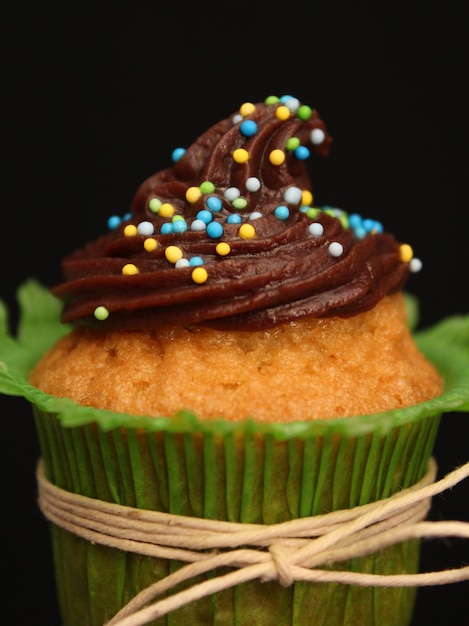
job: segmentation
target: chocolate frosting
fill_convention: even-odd
[[[64,303],[62,321],[84,323],[106,329],[148,329],[163,324],[204,325],[254,331],[308,316],[350,316],[371,308],[384,296],[402,288],[408,276],[410,262],[393,236],[383,232],[381,224],[334,208],[314,206],[306,162],[328,154],[331,138],[317,112],[289,95],[255,104],[245,103],[237,114],[214,125],[187,149],[173,152],[174,166],[149,177],[136,192],[128,215],[110,220],[111,231],[62,260],[65,281],[52,290]]]

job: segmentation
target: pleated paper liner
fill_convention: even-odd
[[[277,439],[273,434],[244,430],[229,432],[158,432],[117,428],[105,432],[93,424],[64,428],[55,415],[35,409],[36,423],[48,478],[54,484],[68,491],[99,499],[135,507],[203,518],[262,524],[272,524],[300,517],[320,514],[385,498],[399,489],[415,484],[425,473],[439,422],[438,415],[392,428],[387,434],[373,433],[348,437],[331,431],[323,435]],[[407,589],[380,589],[327,584],[297,583],[286,589],[276,582],[249,582],[210,598],[199,600],[174,612],[157,623],[178,624],[250,625],[356,624],[404,625],[411,616],[414,591]],[[182,564],[137,555],[93,544],[53,525],[53,540],[59,595],[64,624],[68,626],[101,625],[110,618],[140,590],[167,575]],[[352,570],[377,573],[415,573],[418,569],[418,543],[399,544],[367,558],[356,559],[348,565]]]
[[[57,322],[57,305],[41,287],[31,282],[20,291],[22,317],[17,338],[10,337],[5,318],[0,339],[0,392],[24,396],[33,407],[47,478],[55,485],[73,493],[138,508],[211,519],[267,524],[325,513],[383,499],[417,482],[425,473],[433,448],[441,413],[469,410],[469,315],[450,318],[415,336],[425,354],[434,362],[445,379],[446,389],[439,398],[408,408],[370,416],[287,424],[205,422],[186,412],[171,418],[152,418],[100,411],[46,395],[26,383],[29,369],[65,329]],[[415,589],[366,587],[340,584],[295,583],[285,588],[277,582],[252,581],[188,604],[154,623],[173,625],[259,626],[316,624],[404,626],[411,621]],[[101,626],[139,592],[183,564],[144,556],[92,543],[51,524],[58,594],[64,626]],[[419,566],[419,541],[410,541],[332,567],[354,571],[385,574],[416,573]],[[201,576],[186,587],[205,579]]]

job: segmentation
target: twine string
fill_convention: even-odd
[[[412,539],[443,537],[469,538],[469,523],[457,521],[435,522],[424,521],[430,509],[432,497],[454,486],[469,476],[469,461],[436,482],[436,462],[431,458],[426,475],[416,484],[385,499],[357,507],[271,525],[249,524],[202,519],[128,507],[83,496],[60,489],[46,479],[42,459],[39,463],[37,474],[40,509],[49,520],[68,531],[89,541],[128,552],[187,563],[178,570],[140,592],[104,626],[140,626],[174,611],[196,600],[251,580],[275,580],[286,587],[297,581],[328,582],[369,586],[400,587],[438,585],[469,580],[469,566],[435,572],[387,575],[323,569],[333,564],[371,554],[390,546]],[[150,604],[156,598],[196,576],[216,570],[221,567],[231,567],[233,571],[213,577]]]

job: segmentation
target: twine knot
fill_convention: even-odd
[[[283,587],[290,587],[295,581],[292,571],[291,565],[288,558],[289,556],[289,551],[283,546],[279,544],[274,544],[269,547],[269,551],[276,570],[276,578]]]

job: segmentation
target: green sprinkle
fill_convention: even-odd
[[[272,96],[268,96],[265,100],[265,104],[267,105],[270,105],[275,104],[279,102],[279,98],[277,96],[271,95]]]
[[[150,200],[148,206],[150,210],[154,213],[158,213],[159,210],[162,204],[161,200],[155,197]]]
[[[319,214],[320,213],[320,209],[314,207],[310,207],[306,212],[306,215],[311,219],[315,219]]]
[[[247,201],[246,199],[242,197],[237,197],[239,198],[235,198],[232,202],[233,207],[239,210],[245,209],[247,205]]]
[[[102,321],[106,320],[109,316],[109,312],[106,307],[102,306],[98,306],[94,311],[94,315],[96,319]]]
[[[215,186],[212,182],[208,181],[204,181],[199,187],[199,189],[202,194],[206,194],[213,193],[215,190]]]
[[[311,117],[312,113],[312,108],[307,105],[302,105],[297,109],[297,114],[298,118],[304,121],[308,120]]]
[[[300,144],[300,139],[296,137],[292,137],[287,140],[287,141],[285,146],[287,150],[292,151],[294,151]]]

